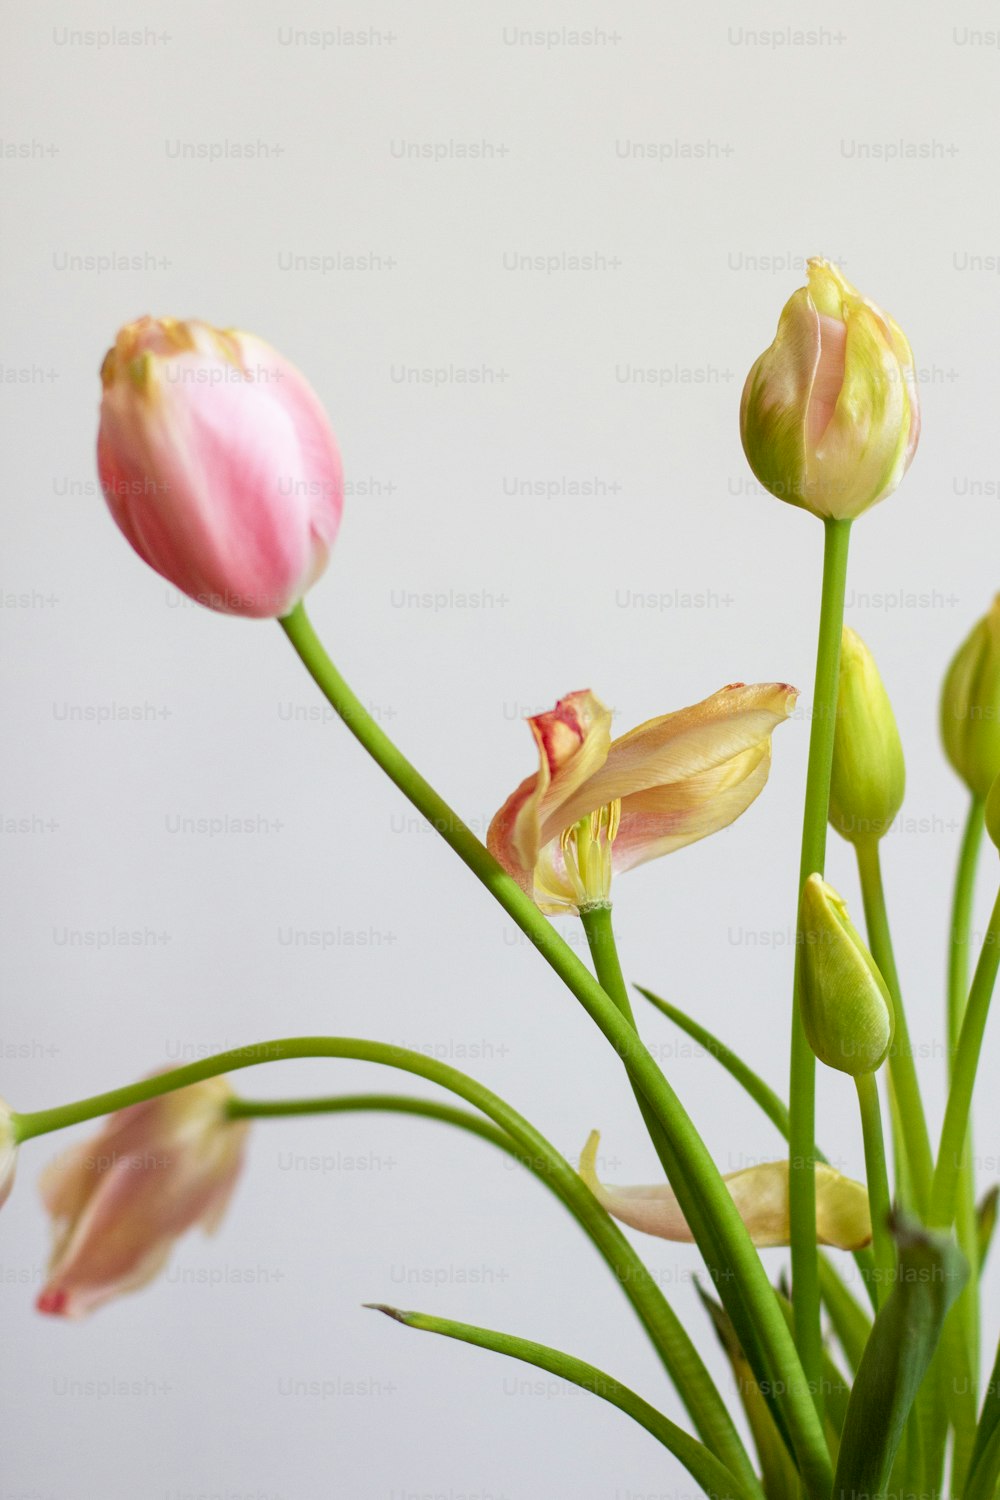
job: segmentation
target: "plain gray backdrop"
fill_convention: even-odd
[[[739,389],[811,254],[826,254],[904,326],[919,363],[925,435],[902,489],[856,527],[847,616],[876,652],[907,746],[908,799],[883,851],[900,964],[935,1127],[941,1115],[946,910],[965,797],[936,743],[937,688],[949,657],[998,587],[997,12],[990,6],[524,3],[37,3],[5,11],[3,400],[10,431],[4,488],[4,1008],[0,1093],[21,1109],[57,1103],[223,1047],[296,1032],[362,1034],[433,1051],[505,1095],[573,1159],[597,1126],[608,1180],[653,1181],[658,1170],[617,1063],[570,996],[329,715],[274,624],[224,619],[186,602],[135,558],[108,518],[93,469],[99,363],[119,324],[147,311],[251,328],[300,364],[325,401],[344,451],[349,494],[340,540],[310,609],[342,669],[388,729],[479,831],[534,760],[523,717],[586,685],[614,705],[620,730],[737,680],[788,679],[805,689],[797,718],[777,732],[771,784],[734,829],[623,879],[615,902],[625,970],[693,1011],[785,1089],[794,896],[822,538],[816,521],[760,493],[740,454]],[[492,1355],[413,1334],[360,1308],[386,1300],[526,1334],[594,1360],[676,1416],[680,1408],[618,1287],[555,1202],[484,1145],[422,1121],[360,1116],[259,1124],[232,1211],[217,1238],[188,1237],[157,1284],[73,1327],[33,1312],[48,1245],[35,1179],[66,1138],[31,1144],[0,1222],[4,1423],[1,1500],[324,1500],[334,1494],[365,1500],[688,1500],[694,1484],[645,1434],[612,1409]],[[650,1014],[645,1031],[725,1171],[783,1154],[777,1135],[717,1067]],[[244,1073],[239,1086],[258,1095],[422,1085],[362,1066],[315,1063]],[[641,1247],[737,1404],[694,1290],[697,1252],[646,1240]],[[821,1078],[821,1142],[845,1171],[863,1171],[852,1083]],[[977,1143],[983,1186],[998,1175],[995,1027],[984,1060]],[[851,850],[831,837],[830,878],[858,905]],[[991,1354],[1000,1308],[991,1289],[984,1328]],[[218,820],[247,820],[250,832],[213,833]],[[985,858],[978,929],[995,871]]]

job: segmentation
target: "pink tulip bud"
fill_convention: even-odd
[[[4,1101],[0,1099],[0,1207],[5,1202],[12,1188],[15,1174],[17,1149],[15,1136],[11,1124],[11,1112]]]
[[[104,494],[117,525],[142,559],[192,599],[224,613],[261,618],[287,615],[322,573],[339,525],[344,495],[338,447],[318,398],[301,374],[277,352],[254,336],[201,323],[143,317],[121,329],[101,368],[103,389],[97,465]]]
[[[41,1196],[54,1224],[54,1243],[47,1281],[36,1303],[41,1312],[71,1317],[84,1315],[113,1297],[144,1287],[164,1267],[176,1238],[199,1222],[210,1233],[219,1224],[241,1169],[248,1124],[228,1119],[226,1106],[232,1092],[223,1078],[213,1078],[110,1115],[97,1137],[72,1148],[48,1167],[41,1180]]]

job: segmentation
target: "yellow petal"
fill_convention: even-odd
[[[640,1231],[675,1242],[694,1241],[675,1194],[667,1183],[644,1186],[610,1187],[601,1183],[595,1170],[600,1134],[595,1131],[590,1134],[579,1163],[579,1174],[599,1202],[614,1218]],[[725,1176],[724,1181],[755,1246],[762,1247],[786,1246],[790,1243],[789,1166],[787,1160],[756,1165]],[[848,1250],[860,1249],[872,1239],[867,1188],[824,1164],[816,1164],[816,1212],[817,1240],[821,1245]]]

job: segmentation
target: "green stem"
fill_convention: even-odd
[[[271,1061],[321,1057],[361,1060],[393,1067],[426,1079],[456,1094],[487,1116],[487,1122],[444,1105],[417,1100],[386,1103],[394,1096],[357,1096],[349,1103],[326,1100],[264,1102],[232,1101],[229,1115],[310,1113],[318,1106],[337,1108],[390,1107],[416,1114],[433,1114],[472,1131],[513,1152],[557,1194],[578,1220],[613,1271],[646,1328],[698,1431],[724,1462],[752,1484],[754,1473],[728,1412],[687,1333],[636,1252],[564,1158],[521,1115],[483,1085],[443,1062],[390,1044],[347,1038],[312,1037],[280,1040],[233,1050],[55,1109],[12,1115],[12,1127],[19,1142],[102,1115],[225,1073]]]
[[[876,1306],[881,1308],[895,1281],[896,1254],[889,1225],[891,1208],[877,1079],[873,1072],[856,1076],[862,1124],[875,1262]]]
[[[820,1318],[820,1298],[816,1220],[815,1162],[815,1059],[806,1036],[801,1013],[800,964],[797,960],[795,970],[789,1098],[790,1196],[792,1288],[796,1341],[805,1374],[812,1388],[817,1409],[822,1414],[823,1349]],[[839,667],[851,521],[825,521],[824,565],[803,825],[798,896],[811,873],[824,873],[827,825],[839,681]]]
[[[932,1148],[915,1065],[912,1046],[893,949],[882,876],[879,842],[874,838],[855,845],[868,936],[871,952],[888,988],[894,1007],[895,1033],[888,1061],[891,1083],[900,1119],[900,1139],[905,1152],[916,1212],[921,1221],[926,1221],[933,1168]]]
[[[393,782],[423,814],[517,924],[584,1007],[617,1052],[669,1136],[681,1174],[703,1192],[725,1261],[723,1276],[738,1280],[772,1367],[782,1371],[781,1400],[806,1486],[817,1494],[828,1494],[831,1470],[822,1424],[813,1406],[808,1383],[762,1265],[714,1163],[683,1106],[651,1055],[598,983],[533,902],[422,776],[415,770],[362,705],[331,662],[300,604],[281,624],[310,674],[344,723]]]
[[[956,1237],[970,1266],[970,1279],[946,1321],[940,1358],[950,1368],[944,1382],[955,1432],[951,1481],[956,1492],[961,1486],[975,1434],[980,1347],[979,1238],[975,1195],[974,1142],[971,1120],[966,1131],[959,1167],[955,1213]],[[969,991],[970,950],[977,866],[984,832],[984,802],[972,796],[962,838],[954,888],[948,960],[948,1073],[951,1078]]]
[[[958,1040],[931,1194],[930,1226],[947,1230],[954,1220],[963,1152],[969,1124],[972,1099],[982,1044],[1000,960],[1000,893],[997,894],[976,969]]]
[[[789,1133],[788,1108],[775,1090],[711,1031],[685,1012],[641,985],[635,985],[636,990],[658,1010],[701,1046],[739,1083],[787,1142]],[[874,1261],[870,1247],[852,1253],[864,1286],[874,1307],[875,1302]],[[823,1258],[821,1254],[820,1259],[821,1292],[825,1299],[824,1285],[831,1277],[839,1279],[839,1273],[829,1266],[826,1279],[823,1273]],[[828,1158],[816,1144],[814,1149],[817,1162],[828,1163]]]
[[[512,1335],[422,1313],[405,1311],[383,1304],[367,1304],[372,1308],[413,1329],[431,1332],[525,1362],[592,1393],[624,1412],[652,1435],[679,1460],[712,1500],[744,1500],[760,1492],[742,1485],[708,1450],[629,1388],[593,1365],[553,1348]]]
[[[949,1054],[953,1058],[956,1050],[968,994],[969,952],[977,865],[984,831],[982,799],[972,797],[964,829],[957,870],[953,899],[948,968],[948,1024]]]
[[[687,1223],[699,1245],[704,1247],[706,1263],[715,1283],[724,1285],[723,1260],[715,1233],[697,1184],[687,1184],[679,1171],[671,1142],[641,1092],[636,1087],[635,1095],[649,1134],[669,1180],[681,1184],[675,1190]],[[580,916],[600,985],[632,1027],[636,1028],[627,986],[622,970],[615,938],[610,904],[604,903],[580,910]],[[740,1285],[728,1287],[728,1298],[719,1287],[749,1362],[768,1371],[768,1379],[761,1384],[773,1409],[774,1379],[780,1379],[780,1372],[768,1368],[766,1351],[762,1348],[748,1310],[742,1302]],[[786,1441],[790,1436],[781,1423],[780,1409],[775,1413]]]

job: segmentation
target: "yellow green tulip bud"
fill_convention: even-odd
[[[829,813],[830,822],[844,838],[855,844],[881,838],[889,829],[902,804],[905,788],[905,768],[902,747],[893,711],[874,660],[863,640],[850,628],[843,629]]]
[[[782,312],[774,342],[756,361],[747,379],[741,405],[741,434],[745,454],[757,479],[771,493],[822,518],[853,519],[895,490],[912,460],[919,436],[920,416],[913,357],[909,342],[892,319],[855,289],[832,264],[819,258],[808,261],[808,285],[794,292]]]
[[[976,798],[985,799],[1000,769],[1000,599],[998,595],[989,611],[975,626],[954,657],[946,675],[942,693],[940,720],[945,751],[952,766]]]
[[[812,1050],[823,1064],[855,1076],[874,1072],[887,1057],[894,1033],[894,1014],[891,999],[879,969],[849,917],[843,899],[817,874],[811,875],[804,886],[801,905],[801,988],[803,1024]]]
[[[985,824],[987,833],[994,844],[1000,850],[1000,774],[994,781],[988,794],[985,805]]]

